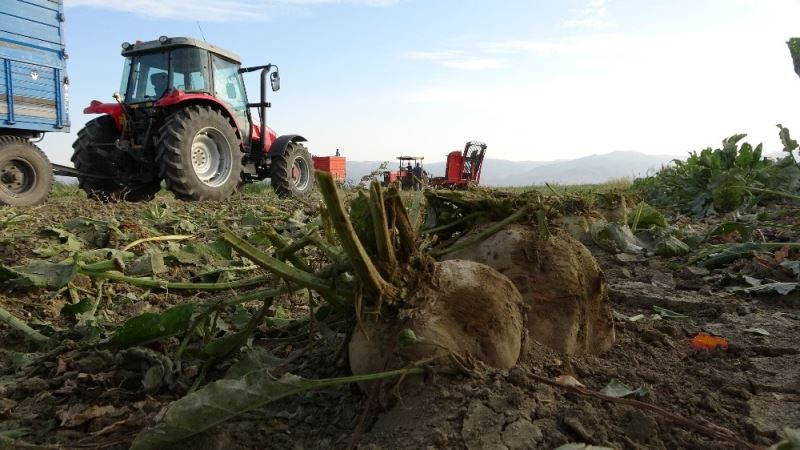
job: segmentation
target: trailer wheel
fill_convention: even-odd
[[[160,130],[159,153],[159,167],[169,189],[179,198],[185,200],[224,200],[234,193],[241,182],[243,154],[240,147],[240,140],[229,120],[218,111],[204,106],[189,106],[170,115]]]
[[[104,175],[121,176],[127,171],[118,166],[117,152],[121,152],[112,144],[120,137],[112,116],[104,115],[87,122],[84,128],[79,131],[78,136],[73,145],[73,155],[71,159],[74,164],[75,168],[83,172]],[[133,202],[151,200],[161,188],[160,179],[154,176],[153,182],[130,184],[111,180],[78,176],[79,186],[87,195],[91,199],[103,201],[118,201],[123,200]]]
[[[314,186],[313,165],[312,159],[306,147],[298,143],[291,143],[283,154],[272,156],[271,161],[271,184],[274,190],[279,196],[288,197],[304,198],[311,192]]]
[[[53,179],[52,168],[45,154],[35,145],[26,139],[12,136],[0,136],[0,205],[8,205],[21,207],[37,205],[45,202],[51,190]]]

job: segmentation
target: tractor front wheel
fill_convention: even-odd
[[[224,200],[235,192],[241,180],[243,154],[240,147],[240,141],[235,129],[228,119],[218,111],[206,106],[189,106],[170,115],[160,130],[159,153],[159,166],[168,188],[179,198],[185,200]]]
[[[24,138],[9,136],[0,136],[0,205],[23,206],[31,206],[43,203],[47,198],[50,192],[53,180],[52,169],[48,160],[42,151],[36,146]]]
[[[137,166],[114,145],[119,136],[113,117],[106,115],[90,120],[78,133],[78,137],[73,145],[73,155],[71,159],[77,169],[89,176],[78,176],[79,186],[87,195],[91,199],[103,201],[127,201],[134,202],[151,200],[161,188],[160,180],[153,174],[152,181],[132,183],[125,182],[126,175],[132,172]],[[91,177],[92,174],[108,177],[116,177],[116,179]]]
[[[298,143],[291,143],[283,154],[271,156],[271,184],[274,190],[279,196],[288,197],[304,198],[310,193],[314,186],[313,163],[311,156],[306,147]]]

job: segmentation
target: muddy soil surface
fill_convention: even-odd
[[[783,427],[800,427],[800,318],[798,293],[757,297],[725,290],[726,271],[673,270],[663,258],[621,258],[590,247],[605,272],[615,313],[617,343],[603,356],[567,357],[531,342],[519,365],[507,373],[487,371],[471,376],[429,375],[376,386],[343,386],[291,397],[237,417],[175,448],[231,449],[347,449],[445,448],[464,449],[521,449],[552,448],[572,442],[628,449],[729,449],[737,446],[684,428],[651,411],[588,397],[534,380],[533,375],[554,379],[568,374],[590,389],[598,391],[615,379],[644,393],[639,399],[701,424],[721,426],[756,446],[768,446],[777,441]],[[87,348],[79,343],[92,331],[59,314],[66,301],[52,292],[0,292],[0,305],[26,321],[61,330],[58,347],[39,351],[6,325],[0,322],[0,449],[6,437],[21,436],[24,441],[50,448],[127,448],[138,431],[151,424],[165,405],[188,392],[199,366],[189,364],[167,377],[172,363],[163,355],[174,353],[178,340],[116,352],[100,347]],[[349,375],[345,353],[346,327],[328,326],[280,333],[256,332],[253,344],[282,359],[277,373],[290,372],[310,379]],[[37,246],[36,231],[79,215],[97,218],[112,217],[131,230],[142,225],[145,206],[95,206],[83,199],[55,198],[45,207],[30,212],[26,228],[3,234],[2,264],[18,265],[35,256],[25,249]],[[250,210],[245,205],[253,199],[242,198],[227,204],[199,207],[161,198],[174,220],[167,220],[152,209],[146,226],[165,235],[194,225],[194,233],[214,237],[199,217],[240,218]],[[110,327],[144,311],[155,311],[196,298],[191,295],[118,286],[99,316]],[[693,351],[690,338],[702,331],[726,337],[728,350]],[[279,305],[291,314],[302,314],[307,303],[302,297],[281,298]],[[653,307],[665,308],[686,317],[670,319]],[[227,367],[221,367],[207,378],[221,377]]]

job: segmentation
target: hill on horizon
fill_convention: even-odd
[[[633,178],[647,175],[679,157],[674,155],[649,155],[633,151],[617,151],[604,154],[588,156],[571,160],[543,161],[515,161],[489,158],[485,159],[481,176],[481,185],[497,187],[514,187],[534,185],[541,185],[545,183],[564,184],[596,184],[623,177]],[[347,160],[347,179],[354,183],[360,182],[361,178],[377,169],[384,161],[353,161]],[[425,164],[425,169],[434,176],[443,176],[446,163],[441,161]],[[72,184],[78,181],[74,178],[57,176],[56,180],[63,183]],[[397,160],[387,162],[389,170],[397,170],[398,165]]]
[[[632,179],[646,175],[669,163],[678,156],[674,155],[649,155],[633,151],[616,151],[604,154],[588,156],[571,160],[543,161],[514,161],[489,158],[485,159],[481,176],[481,184],[486,186],[505,187],[536,185],[547,183],[564,184],[591,184],[604,183],[611,179],[627,177]],[[381,165],[382,161],[347,161],[347,178],[355,182],[375,170]],[[425,164],[425,169],[435,176],[443,176],[446,163],[443,161]],[[398,162],[389,160],[389,170],[396,170]]]

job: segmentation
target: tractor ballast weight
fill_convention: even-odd
[[[73,160],[81,186],[91,198],[139,200],[149,199],[159,190],[162,182],[179,198],[187,200],[224,200],[244,184],[270,178],[274,189],[279,195],[303,197],[313,189],[314,162],[304,144],[306,138],[296,134],[279,136],[267,126],[267,89],[277,90],[281,87],[278,67],[272,64],[243,68],[238,55],[202,41],[186,38],[161,36],[157,41],[122,43],[122,54],[126,61],[120,93],[114,95],[115,103],[92,102],[83,113],[104,115],[89,122],[79,134],[74,146]],[[242,74],[261,71],[260,102],[248,102]],[[257,108],[260,117],[256,120],[250,112]]]
[[[463,151],[453,151],[448,154],[445,172],[445,176],[441,177],[435,177],[430,180],[431,186],[455,189],[460,189],[479,184],[482,166],[487,146],[485,143],[478,141],[468,141]]]

